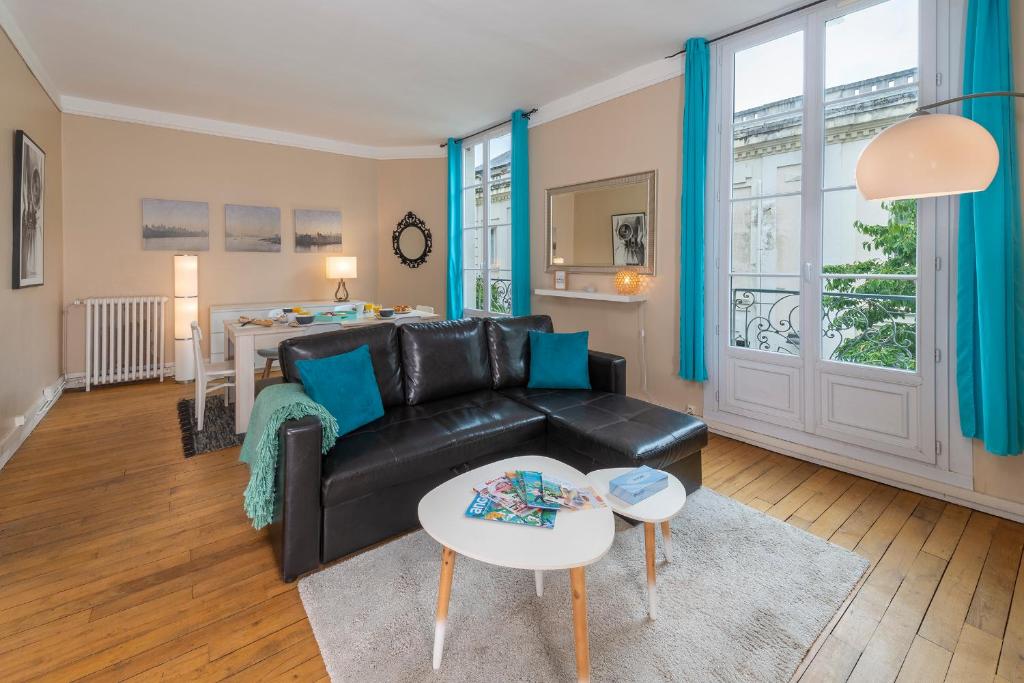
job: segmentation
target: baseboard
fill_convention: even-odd
[[[85,372],[79,372],[67,373],[65,377],[65,387],[69,389],[85,389]],[[164,367],[165,374],[163,378],[174,380],[174,362],[165,362]],[[92,385],[96,387],[107,386],[112,386],[113,383],[106,384]],[[146,378],[150,380],[155,378]],[[138,380],[142,382],[147,380]]]
[[[4,467],[62,394],[66,386],[65,376],[61,375],[54,383],[44,389],[39,400],[25,412],[26,421],[23,425],[15,427],[0,440],[0,470]]]
[[[757,434],[725,424],[711,422],[708,426],[711,432],[802,460],[811,462],[861,477],[950,502],[993,515],[1024,523],[1024,505],[953,485],[924,479],[917,476],[878,466],[862,465],[848,458],[768,436]]]

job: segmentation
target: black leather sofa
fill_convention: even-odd
[[[278,474],[279,511],[271,533],[279,558],[283,580],[290,581],[320,565],[417,526],[417,506],[421,497],[435,486],[468,469],[518,454],[547,454],[585,472],[604,467],[648,465],[674,472],[690,490],[701,486],[700,450],[707,442],[707,428],[700,420],[625,395],[625,359],[591,350],[589,357],[591,391],[528,389],[529,330],[553,331],[547,315],[374,326],[289,339],[279,346],[284,381],[298,381],[297,360],[328,357],[368,344],[385,411],[384,417],[341,437],[327,455],[320,454],[321,426],[316,417],[290,421],[281,426]]]

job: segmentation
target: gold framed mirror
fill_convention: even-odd
[[[654,275],[656,267],[656,170],[546,189],[546,271],[564,270],[571,272],[612,273],[628,267],[646,275]]]

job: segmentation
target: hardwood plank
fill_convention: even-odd
[[[991,681],[996,672],[1001,643],[1001,639],[965,623],[947,672],[946,681],[957,682],[970,681],[974,682]]]
[[[1017,671],[1024,674],[1024,561],[1019,566],[1015,587],[1013,594],[998,667],[998,675],[1007,679],[1024,679],[1024,675],[1016,676]]]
[[[952,657],[952,653],[926,639],[916,636],[896,679],[896,683],[932,683],[944,679]]]
[[[1001,640],[1005,630],[1016,578],[1021,561],[1022,550],[1024,550],[1024,527],[1016,523],[1001,521],[997,527],[976,589],[965,622]]]
[[[962,537],[953,555],[920,631],[922,636],[949,650],[954,651],[982,570],[997,523],[996,518],[977,512],[973,512]]]
[[[906,580],[902,584],[863,652],[849,679],[851,683],[872,683],[895,680],[915,637],[920,623],[926,611],[946,566],[945,561],[926,553],[918,552]]]
[[[823,512],[808,529],[809,532],[825,539],[829,539],[849,518],[878,486],[875,482],[861,479],[855,482],[837,501]]]
[[[943,511],[935,531],[929,539],[923,550],[948,561],[952,556],[965,528],[971,513],[969,509],[953,504],[948,504]]]
[[[921,500],[921,495],[904,491],[899,492],[857,544],[854,550],[865,557],[874,565],[884,554],[889,545],[906,522]]]
[[[828,540],[849,550],[853,550],[891,503],[899,491],[895,488],[880,484]]]

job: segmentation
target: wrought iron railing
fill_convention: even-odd
[[[489,312],[498,313],[510,314],[512,310],[511,297],[511,279],[492,277],[490,281],[490,305]],[[478,274],[475,285],[475,308],[482,311],[489,310],[485,307],[484,288],[484,276]]]
[[[822,297],[822,317],[820,331],[826,359],[913,370],[916,366],[916,297],[909,295],[825,291]],[[735,346],[795,355],[800,352],[799,290],[759,288],[734,288],[731,301],[731,344]]]

